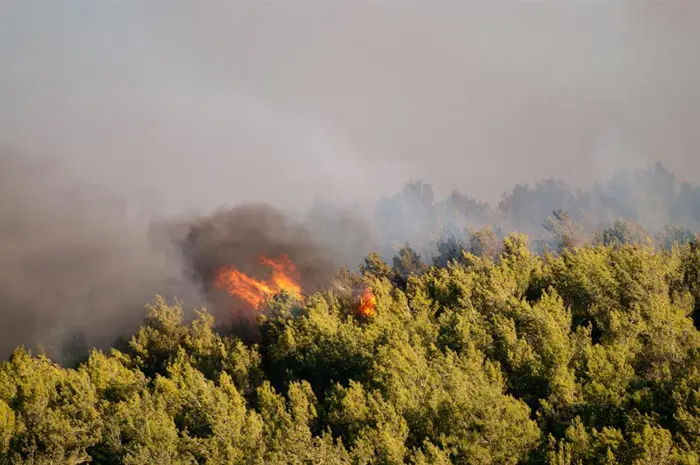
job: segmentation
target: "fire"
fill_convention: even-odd
[[[366,317],[370,317],[374,315],[375,310],[376,298],[371,288],[365,288],[365,289],[360,297],[360,303],[359,301],[358,311],[362,316]]]
[[[284,254],[278,259],[271,259],[267,257],[261,257],[260,262],[271,269],[270,280],[264,281],[251,277],[231,266],[226,267],[220,270],[214,282],[215,286],[224,290],[230,295],[238,297],[257,308],[265,300],[283,290],[301,300],[301,288],[298,282],[298,272],[296,267]]]

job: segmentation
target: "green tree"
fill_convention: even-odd
[[[409,277],[414,276],[419,276],[427,270],[426,264],[422,262],[420,255],[413,250],[408,244],[405,244],[397,253],[393,258],[393,264],[392,271],[394,279],[398,286],[404,287],[408,281]]]

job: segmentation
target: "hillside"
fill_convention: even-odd
[[[183,308],[156,297],[140,330],[109,353],[95,351],[74,368],[63,368],[44,356],[34,356],[19,347],[0,367],[0,450],[4,463],[27,464],[230,464],[448,464],[697,464],[700,459],[700,280],[700,250],[694,241],[666,250],[649,245],[621,244],[569,248],[556,255],[532,255],[524,235],[510,234],[493,257],[464,252],[444,266],[426,267],[410,249],[403,249],[391,266],[370,254],[357,274],[341,273],[331,289],[298,299],[284,292],[263,303],[255,326],[242,341],[235,332],[217,331],[213,318],[204,310],[193,323],[183,324]],[[360,311],[353,293],[358,289],[372,289],[371,311]]]

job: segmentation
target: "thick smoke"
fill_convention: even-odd
[[[37,164],[0,152],[0,351],[20,343],[58,347],[75,333],[84,332],[87,344],[107,344],[142,321],[143,305],[156,293],[183,298],[187,307],[212,304],[207,282],[216,266],[228,262],[254,272],[254,254],[286,252],[297,262],[309,291],[321,286],[335,265],[357,266],[366,252],[379,250],[387,259],[407,241],[429,262],[437,241],[448,236],[467,243],[470,229],[490,225],[500,234],[514,229],[540,237],[552,210],[563,210],[592,230],[626,217],[655,232],[668,223],[695,230],[700,229],[700,189],[676,181],[666,170],[626,171],[610,179],[617,169],[650,165],[659,159],[683,181],[697,181],[700,164],[700,105],[699,4],[695,2],[465,2],[437,7],[426,2],[314,5],[231,2],[203,7],[185,2],[66,2],[49,6],[37,0],[4,1],[0,22],[0,144],[37,157]],[[172,217],[192,208],[205,213]],[[214,211],[219,205],[246,205]],[[404,187],[406,179],[424,180]]]
[[[218,294],[212,284],[221,269],[230,265],[247,275],[261,278],[266,275],[267,269],[260,261],[261,257],[276,259],[283,257],[290,259],[299,272],[300,284],[304,292],[312,293],[328,285],[335,272],[341,264],[332,249],[323,247],[314,239],[303,225],[293,222],[279,210],[265,204],[250,204],[231,208],[221,209],[209,215],[186,220],[174,221],[169,225],[171,240],[184,255],[187,274],[209,298],[220,321],[225,321],[232,317],[251,317],[247,310],[232,307],[229,299]]]
[[[112,342],[116,335],[132,330],[143,317],[143,305],[157,292],[169,293],[175,291],[183,298],[197,296],[183,279],[178,267],[165,254],[154,251],[148,238],[148,221],[130,213],[119,200],[83,183],[77,184],[59,173],[61,167],[24,160],[1,151],[0,156],[0,312],[0,350],[4,353],[21,343],[30,346],[41,344],[54,354],[61,350],[61,344],[77,333],[84,334],[86,344],[103,344]]]
[[[236,316],[230,302],[211,292],[210,284],[220,267],[232,265],[253,276],[263,277],[265,270],[258,261],[261,256],[277,257],[285,253],[298,267],[304,292],[312,292],[326,285],[346,258],[333,247],[332,236],[322,243],[312,237],[307,229],[270,205],[252,204],[218,210],[208,215],[154,219],[150,214],[130,212],[128,204],[96,187],[77,181],[61,171],[60,165],[25,161],[4,151],[0,156],[0,352],[6,353],[19,344],[45,347],[51,355],[60,357],[65,344],[79,335],[82,344],[102,346],[111,344],[118,336],[129,334],[142,322],[145,304],[157,293],[184,301],[186,309],[206,305],[222,324]],[[316,217],[316,225],[323,221],[330,228],[336,227],[335,216]],[[352,228],[344,223],[346,233],[352,235]]]
[[[580,188],[623,168],[645,166],[659,159],[683,180],[700,182],[700,130],[700,53],[700,2],[601,1],[453,2],[438,7],[431,2],[208,2],[204,8],[198,2],[121,0],[106,7],[98,2],[47,2],[35,0],[5,0],[0,18],[0,142],[75,165],[85,177],[130,193],[155,190],[171,212],[192,208],[212,209],[223,203],[263,201],[287,208],[304,208],[315,195],[343,193],[343,202],[364,201],[367,208],[376,197],[397,191],[407,179],[423,179],[442,197],[455,188],[492,203],[515,184],[553,177]]]
[[[183,300],[187,309],[206,305],[222,325],[252,318],[251,309],[235,308],[230,298],[210,286],[220,268],[232,265],[248,275],[263,278],[267,272],[259,258],[288,256],[300,271],[302,289],[307,295],[327,286],[342,266],[355,267],[369,251],[380,251],[387,261],[406,242],[429,263],[441,241],[453,240],[452,244],[468,244],[471,231],[487,226],[495,227],[500,235],[512,231],[524,231],[537,240],[548,240],[545,225],[555,210],[563,211],[586,231],[609,227],[619,220],[628,220],[652,233],[664,233],[665,225],[675,225],[683,230],[665,230],[667,241],[700,230],[699,187],[679,183],[661,164],[637,171],[623,171],[587,190],[573,190],[565,183],[549,180],[532,185],[517,185],[494,207],[456,191],[444,199],[437,199],[430,185],[419,182],[408,182],[400,192],[376,202],[373,221],[359,206],[338,206],[317,199],[300,219],[267,204],[243,204],[216,210],[209,214],[156,217],[150,212],[133,211],[127,202],[62,172],[60,165],[25,161],[4,151],[0,159],[0,306],[0,351],[7,352],[18,344],[47,346],[50,353],[60,356],[63,345],[78,333],[86,346],[111,344],[118,335],[129,334],[143,319],[143,307],[156,293]]]

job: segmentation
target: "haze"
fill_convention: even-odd
[[[695,2],[427,2],[214,2],[208,3],[112,1],[3,1],[0,11],[0,145],[24,157],[57,161],[56,169],[111,189],[145,207],[174,211],[261,200],[286,208],[303,209],[317,194],[333,200],[372,202],[379,194],[394,191],[406,180],[419,178],[431,183],[440,194],[455,187],[491,202],[515,183],[554,177],[583,186],[619,167],[638,166],[660,160],[682,178],[698,179],[700,138],[700,53],[700,9]]]

